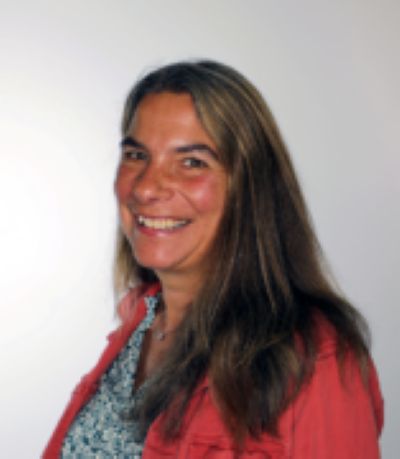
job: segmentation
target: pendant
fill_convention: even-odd
[[[163,341],[165,339],[166,333],[167,332],[161,331],[156,331],[154,335],[156,340],[161,341]]]

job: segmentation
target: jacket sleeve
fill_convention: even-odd
[[[378,440],[383,424],[383,402],[374,365],[370,362],[368,378],[362,378],[358,364],[352,355],[347,355],[340,369],[335,353],[321,357],[317,360],[315,370],[311,379],[301,392],[291,409],[291,420],[286,425],[286,446],[290,452],[289,457],[304,459],[376,459],[380,457]]]

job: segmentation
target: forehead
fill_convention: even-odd
[[[203,126],[199,118],[191,96],[185,93],[181,94],[177,94],[169,92],[164,92],[146,95],[138,105],[128,128],[127,134],[135,136],[156,137],[158,138],[176,136],[190,137],[192,141],[196,139],[213,143],[210,137]]]
[[[194,104],[190,95],[185,93],[181,94],[177,94],[170,92],[163,92],[159,93],[152,93],[145,96],[138,104],[132,118],[131,124],[137,123],[140,119],[169,117],[172,115],[174,118],[186,116],[192,114],[197,117]]]

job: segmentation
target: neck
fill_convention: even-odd
[[[196,296],[199,290],[200,284],[199,280],[184,276],[157,273],[161,283],[162,288],[163,300],[165,308],[165,329],[169,330],[177,328],[185,316],[192,302]]]

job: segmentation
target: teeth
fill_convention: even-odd
[[[149,218],[141,216],[138,216],[138,221],[140,225],[150,228],[155,229],[161,230],[166,229],[172,229],[177,228],[186,224],[188,222],[185,220],[177,220],[161,218]]]

